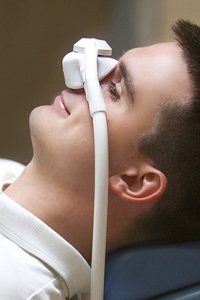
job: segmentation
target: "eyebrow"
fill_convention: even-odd
[[[133,79],[124,62],[122,61],[119,62],[119,67],[122,74],[122,77],[124,81],[126,91],[128,98],[132,104],[134,100],[134,98],[135,92],[133,83]]]

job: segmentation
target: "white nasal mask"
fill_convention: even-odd
[[[97,56],[98,54],[97,63],[97,75],[99,81],[106,77],[117,65],[118,61],[112,58],[106,56],[112,55],[112,50],[108,44],[103,40],[95,39],[83,38],[74,44],[73,51],[69,53],[64,57],[62,62],[65,82],[66,86],[72,89],[78,89],[83,88],[85,80],[85,55],[84,57],[86,47],[92,42],[94,43],[98,51]]]

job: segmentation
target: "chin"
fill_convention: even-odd
[[[50,120],[50,116],[49,112],[50,112],[49,106],[40,106],[36,108],[32,110],[32,111],[29,118],[29,122],[30,132],[33,149],[37,146],[38,143],[42,145],[43,144],[44,146],[46,138],[51,135],[52,128],[51,127],[52,122]]]
[[[35,126],[43,120],[44,120],[44,118],[47,113],[49,106],[40,106],[35,108],[34,108],[31,113],[29,119],[29,123],[30,127],[33,126]]]
[[[41,106],[37,107],[34,109],[32,111],[29,118],[29,125],[31,132],[34,130],[39,131],[39,132],[44,129],[45,130],[49,130],[50,126],[52,123],[52,119],[51,106],[44,105],[46,106]]]

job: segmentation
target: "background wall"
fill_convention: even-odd
[[[106,30],[105,20],[107,19],[106,14],[106,1],[102,1],[75,0],[71,1],[65,0],[29,0],[24,1],[8,0],[0,0],[0,64],[1,68],[0,77],[0,110],[1,114],[0,123],[0,157],[4,157],[16,160],[26,164],[32,158],[32,152],[29,135],[28,119],[31,111],[36,106],[52,102],[55,96],[59,94],[65,87],[61,67],[61,60],[66,53],[72,50],[72,46],[80,37],[87,36],[106,37],[104,34]]]
[[[161,41],[172,40],[172,35],[170,31],[169,30],[170,26],[178,19],[181,18],[190,20],[200,25],[200,1],[198,0],[160,0],[159,3],[160,7],[159,9],[162,16],[161,29]]]
[[[200,0],[194,0],[86,0],[82,1],[78,0],[23,0],[0,0],[0,64],[1,68],[0,77],[0,111],[1,115],[0,122],[0,157],[13,159],[25,164],[29,162],[32,156],[32,150],[29,135],[28,118],[32,109],[38,105],[51,103],[56,95],[65,88],[61,66],[61,60],[66,53],[72,50],[72,44],[82,37],[94,37],[106,39],[113,48],[114,57],[120,56],[122,52],[132,47],[143,46],[162,41],[172,40],[172,34],[170,30],[171,24],[180,17],[190,19],[200,24]]]

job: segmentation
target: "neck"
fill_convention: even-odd
[[[80,252],[84,256],[86,260],[90,260],[91,256],[92,223],[93,209],[93,205],[84,202],[80,195],[75,191],[71,191],[67,184],[60,183],[53,178],[53,177],[43,173],[41,171],[32,161],[25,169],[21,176],[11,185],[5,190],[5,193],[16,202],[39,218],[60,235]],[[91,219],[87,217],[91,215]]]

